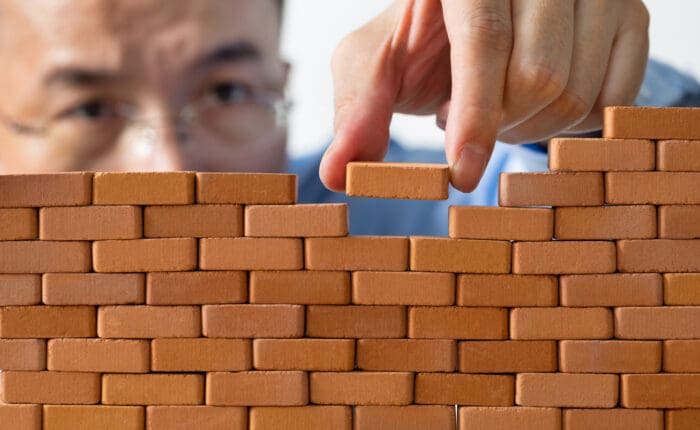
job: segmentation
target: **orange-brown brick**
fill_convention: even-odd
[[[95,429],[106,430],[143,430],[143,424],[145,417],[145,411],[143,407],[127,406],[78,406],[56,405],[44,405],[43,414],[44,430],[91,430]]]
[[[39,304],[41,301],[41,277],[37,274],[12,274],[6,275],[0,274],[0,306],[14,306]]]
[[[660,239],[658,240],[623,240],[617,242],[617,264],[619,272],[700,272],[700,240],[672,240]]]
[[[346,236],[348,232],[348,223],[347,204],[304,204],[302,205],[271,205],[249,206],[245,207],[245,235],[252,237],[325,237]]]
[[[29,371],[34,370],[36,371],[44,369],[46,364],[46,344],[44,340],[38,339],[14,339],[10,340],[4,339],[0,339],[0,370],[25,370]]]
[[[350,273],[337,271],[251,271],[249,277],[250,303],[285,304],[349,304],[351,292]]]
[[[575,308],[551,307],[549,308],[516,308],[511,310],[510,319],[510,338],[515,339],[603,339],[611,338],[613,334],[613,320],[611,310],[606,308]]]
[[[700,409],[679,409],[675,410],[666,410],[666,430],[694,430],[700,427]]]
[[[628,307],[615,309],[615,337],[625,339],[700,339],[700,307],[686,307],[664,306],[662,307]]]
[[[661,274],[595,274],[593,275],[577,275],[561,276],[559,280],[560,286],[560,298],[562,306],[590,307],[601,306],[660,306],[663,302],[663,288]]]
[[[173,305],[206,304],[244,303],[247,299],[247,277],[245,272],[237,271],[222,271],[204,272],[198,271],[196,272],[158,272],[148,273],[146,279],[146,303],[150,305]]]
[[[605,202],[611,204],[630,204],[634,205],[645,204],[665,205],[684,204],[700,204],[700,189],[697,185],[700,181],[700,172],[613,172],[605,174]]]
[[[440,339],[505,339],[508,335],[508,313],[506,309],[500,308],[476,308],[439,306],[439,307],[421,307],[410,307],[408,313],[408,337],[413,338]]]
[[[506,207],[531,206],[598,206],[603,204],[604,196],[603,175],[599,173],[559,173],[548,172],[544,173],[501,173],[499,184],[499,205]]]
[[[458,349],[458,370],[463,373],[509,373],[532,372],[552,372],[557,370],[557,346],[555,341],[509,341],[467,341],[459,342]]]
[[[448,196],[448,187],[450,179],[449,169],[447,165],[439,164],[415,163],[365,162],[352,162],[347,164],[346,173],[346,192],[347,196],[423,200],[446,200]]]
[[[39,237],[43,240],[96,240],[119,239],[136,239],[142,237],[143,224],[141,207],[132,206],[83,206],[81,207],[65,207],[43,208],[39,210]]]
[[[670,205],[668,206],[660,206],[658,209],[658,225],[659,237],[665,239],[695,239],[700,238],[700,205]]]
[[[700,305],[700,274],[674,274],[668,273],[663,275],[664,281],[664,304],[669,305]]]
[[[38,232],[38,221],[36,209],[26,208],[14,208],[12,209],[0,209],[0,240],[4,241],[23,240],[33,239],[37,238]]]
[[[684,140],[662,140],[657,142],[657,170],[662,171],[700,171],[700,145],[698,141]]]
[[[540,373],[523,373],[516,376],[516,404],[524,406],[547,407],[576,407],[609,408],[614,407],[618,401],[618,391],[619,379],[617,375],[599,374]]]
[[[200,307],[195,306],[105,306],[98,309],[97,331],[100,338],[145,338],[168,337],[196,337],[201,335]]]
[[[544,208],[518,208],[466,206],[449,206],[448,221],[449,238],[478,239],[537,241],[544,240],[551,240],[553,233],[553,210]]]
[[[253,364],[256,369],[263,370],[294,370],[317,371],[352,371],[355,365],[355,341],[347,339],[254,339],[253,344]]]
[[[561,411],[557,408],[502,407],[459,407],[459,414],[460,430],[498,430],[509,429],[530,430],[561,430]]]
[[[94,307],[85,306],[81,307],[75,306],[19,306],[15,307],[0,307],[0,338],[53,338],[76,337],[94,337],[96,333],[95,314]]]
[[[430,404],[480,406],[513,406],[514,392],[513,375],[478,375],[431,373],[417,373],[415,379],[415,404]]]
[[[273,371],[269,372],[252,371],[235,373],[213,372],[207,374],[206,393],[206,404],[220,406],[300,406],[308,404],[309,394],[309,379],[306,372],[284,371]]]
[[[313,238],[305,239],[305,256],[306,268],[312,270],[361,270],[402,271],[408,269],[409,244],[406,238],[401,237],[355,236],[356,237],[332,238]]]
[[[117,240],[99,241],[93,242],[93,250],[94,268],[96,272],[140,272],[163,271],[181,271],[194,270],[197,266],[197,240],[193,238],[174,238],[170,239]]]
[[[176,206],[149,206],[144,209],[144,236],[152,238],[183,237],[235,237],[242,236],[243,230],[243,208],[238,205],[178,205]]]
[[[297,196],[297,175],[285,174],[243,173],[196,173],[197,203],[234,204],[295,204]]]
[[[89,205],[92,199],[92,173],[82,172],[29,174],[13,175],[0,175],[0,207],[20,208],[25,207],[70,206]]]
[[[377,429],[392,430],[419,430],[428,429],[455,430],[456,423],[455,410],[452,406],[430,405],[411,405],[409,406],[359,406],[354,409],[354,422],[355,430],[372,430]]]
[[[145,290],[145,276],[141,274],[118,274],[94,273],[66,274],[48,273],[43,275],[42,282],[42,289],[43,303],[51,305],[106,305],[129,304],[139,304],[144,302]]]
[[[245,305],[238,305],[202,306],[203,332],[204,336],[216,338],[220,337],[227,338],[255,338],[259,337],[276,338],[283,338],[302,337],[304,333],[304,307],[297,305]]]
[[[93,180],[93,204],[98,205],[104,204],[111,205],[154,205],[187,204],[194,203],[195,185],[194,187],[195,178],[194,173],[186,172],[104,172],[95,174]]]
[[[403,338],[406,333],[406,309],[402,306],[337,306],[314,305],[306,307],[306,336],[310,337],[331,338]]]
[[[645,341],[573,341],[567,340],[559,343],[559,360],[561,372],[578,373],[654,373],[661,371],[661,361],[662,353],[661,342]]]
[[[591,429],[602,430],[664,430],[664,416],[663,411],[657,410],[638,410],[619,408],[612,409],[568,409],[563,411],[563,420],[564,428],[568,430],[587,430]]]
[[[367,305],[453,305],[455,294],[455,275],[450,273],[414,272],[353,272],[352,277],[352,287],[353,303]]]
[[[609,138],[635,138],[658,139],[700,139],[700,108],[652,107],[616,107],[606,107],[604,111],[604,121],[603,136]]]
[[[250,430],[275,430],[279,429],[296,430],[321,429],[325,428],[337,430],[351,430],[353,426],[353,410],[348,406],[312,406],[290,407],[262,407],[250,407]]]
[[[90,242],[41,241],[6,241],[0,243],[0,273],[35,273],[58,272],[87,272],[91,270],[91,255]]]
[[[95,373],[52,372],[42,371],[35,372],[15,371],[3,371],[1,380],[3,400],[6,403],[15,403],[38,404],[42,403],[55,404],[95,404],[100,402],[100,375]]]
[[[102,381],[102,403],[117,405],[194,405],[203,403],[204,395],[204,376],[197,374],[104,374]]]
[[[52,339],[48,343],[47,366],[48,370],[55,371],[93,372],[105,373],[109,372],[120,373],[141,373],[148,372],[150,367],[149,344],[146,340],[127,340],[123,339],[115,340],[93,339]]]
[[[509,273],[511,268],[511,243],[504,241],[496,241],[457,239],[430,237],[410,237],[410,271],[447,272],[480,273]]]
[[[42,421],[41,423],[42,410],[41,405],[7,405],[0,402],[0,423],[3,423],[3,430],[42,430]]]
[[[566,274],[589,273],[609,273],[615,271],[616,263],[616,252],[614,243],[610,242],[582,241],[554,241],[550,242],[521,242],[513,244],[513,274]]]
[[[246,407],[220,407],[198,406],[148,406],[147,411],[146,430],[188,430],[196,428],[198,430],[219,430],[223,428],[230,430],[248,430],[248,412]]]
[[[357,368],[361,370],[374,371],[399,371],[422,372],[453,372],[455,368],[456,344],[453,340],[443,340],[433,339],[427,340],[405,339],[359,339],[357,343]]]
[[[549,168],[553,171],[645,171],[654,170],[656,159],[655,145],[652,141],[640,139],[572,138],[556,138],[549,141]]]
[[[152,339],[151,346],[151,369],[155,372],[170,371],[174,372],[193,371],[201,372],[206,371],[237,371],[251,369],[252,355],[251,341],[247,340],[235,339],[209,339],[205,338],[183,339],[161,339]]]
[[[287,238],[212,238],[200,240],[199,268],[205,270],[298,270],[303,268],[303,244],[301,239]]]
[[[669,340],[663,342],[663,368],[665,372],[676,373],[686,373],[693,372],[700,373],[700,340]]]
[[[700,374],[630,374],[621,376],[621,405],[626,408],[700,408]]]
[[[413,374],[401,372],[359,372],[314,372],[309,375],[310,395],[310,402],[316,404],[355,405],[407,405],[412,403],[414,388]]]
[[[461,274],[457,278],[457,294],[456,303],[460,306],[484,306],[505,307],[536,306],[556,306],[558,302],[558,286],[557,277],[545,275],[484,275]]]
[[[557,239],[568,240],[595,240],[618,239],[643,239],[656,238],[657,232],[656,207],[648,205],[637,205],[635,206],[613,206],[556,208],[554,214],[555,219],[554,224],[555,228],[554,235]]]

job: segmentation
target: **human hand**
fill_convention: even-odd
[[[477,186],[489,159],[496,139],[510,143],[540,141],[559,134],[589,131],[601,128],[603,106],[632,104],[639,90],[647,63],[649,15],[641,0],[396,0],[392,5],[366,25],[347,36],[336,49],[333,59],[335,94],[334,140],[321,161],[320,176],[327,188],[338,190],[345,189],[345,165],[353,160],[381,161],[387,150],[391,117],[394,112],[422,115],[435,114],[438,125],[445,130],[445,148],[453,186],[468,193]]]

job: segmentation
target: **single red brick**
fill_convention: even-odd
[[[663,171],[700,171],[700,146],[697,140],[661,140],[657,142],[657,166],[656,170]]]
[[[33,305],[41,303],[41,276],[37,274],[14,274],[6,275],[0,274],[0,306],[10,306]]]
[[[604,121],[603,136],[607,138],[634,138],[657,139],[700,139],[700,109],[694,108],[660,107],[616,107],[606,107],[604,111]]]
[[[679,409],[675,410],[666,410],[665,422],[666,426],[666,430],[695,430],[700,427],[700,409]]]
[[[514,392],[514,378],[510,375],[478,375],[431,373],[417,373],[415,379],[415,404],[461,405],[476,406],[513,406]]]
[[[217,338],[255,338],[259,337],[276,338],[289,338],[302,337],[304,333],[304,307],[297,305],[261,305],[244,304],[240,305],[234,305],[202,306],[203,336]]]
[[[104,172],[95,174],[93,180],[93,204],[122,205],[153,205],[190,204],[194,203],[195,186],[194,188],[195,178],[194,173],[188,172]]]
[[[530,430],[561,430],[561,411],[557,408],[502,407],[459,407],[459,416],[460,430],[498,430],[509,429]]]
[[[243,235],[243,207],[238,205],[179,205],[175,206],[149,206],[144,209],[144,236],[152,238],[185,237],[205,238],[210,237],[237,237]]]
[[[587,430],[591,429],[602,430],[664,430],[664,413],[660,410],[644,410],[640,409],[636,410],[620,408],[613,409],[567,409],[563,411],[563,418],[564,428],[571,430]]]
[[[33,371],[44,370],[46,365],[46,342],[41,339],[14,339],[12,340],[0,339],[0,370],[22,370]]]
[[[566,274],[589,273],[609,273],[615,271],[616,263],[616,254],[614,242],[579,241],[553,241],[549,242],[519,242],[513,244],[513,274]]]
[[[423,200],[447,200],[450,177],[449,166],[441,164],[384,162],[352,162],[347,164],[346,173],[346,192],[347,196]]]
[[[312,270],[351,270],[356,271],[363,270],[370,271],[374,270],[385,271],[403,271],[408,269],[409,246],[407,238],[400,237],[356,236],[355,237],[333,238],[310,238],[304,240],[306,268]]]
[[[203,403],[204,395],[204,376],[199,374],[104,374],[102,380],[102,403],[113,405],[195,405]]]
[[[141,373],[148,372],[150,368],[149,342],[147,341],[121,339],[117,340],[91,339],[55,339],[48,342],[47,369],[53,371],[68,371],[105,373],[109,372],[120,373]]]
[[[303,406],[299,407],[250,407],[250,430],[275,430],[280,429],[295,430],[321,429],[325,428],[337,430],[351,430],[353,426],[353,412],[350,406]]]
[[[656,152],[654,143],[650,140],[636,139],[580,138],[556,138],[550,140],[548,149],[550,170],[555,171],[644,171],[655,170]]]
[[[129,304],[140,304],[144,302],[145,289],[144,284],[144,274],[114,274],[94,273],[66,274],[48,273],[43,275],[42,286],[43,303],[50,305],[106,305]]]
[[[102,338],[141,338],[172,337],[197,337],[201,335],[201,326],[200,307],[194,306],[103,306],[98,309],[97,328],[98,336]]]
[[[568,340],[559,342],[559,355],[560,371],[570,373],[651,373],[660,372],[662,355],[661,342],[629,341],[573,341]]]
[[[273,205],[245,206],[245,235],[251,237],[327,237],[346,236],[348,232],[348,225],[347,204],[303,204],[298,205]]]
[[[91,430],[95,429],[106,430],[143,430],[143,424],[145,417],[145,411],[143,407],[127,406],[79,406],[57,405],[43,405],[43,416],[44,430]]]
[[[605,308],[576,308],[552,307],[550,308],[515,308],[511,310],[510,319],[510,338],[515,339],[603,339],[611,338],[613,334],[613,323],[612,310]]]
[[[248,430],[248,412],[246,407],[220,407],[198,406],[148,406],[147,411],[146,430],[188,430],[192,429],[203,430],[219,430],[223,428],[230,430]]]
[[[663,368],[664,372],[683,373],[695,372],[700,373],[700,340],[669,340],[663,342]]]
[[[40,240],[97,240],[120,239],[136,239],[142,237],[142,208],[135,206],[84,206],[80,207],[65,207],[41,208],[39,212]]]
[[[301,239],[287,238],[211,238],[200,240],[199,268],[203,270],[298,270],[304,267],[303,244]]]
[[[448,215],[449,227],[449,238],[477,239],[539,241],[544,240],[551,240],[553,235],[553,209],[539,208],[516,208],[477,206],[450,206]]]
[[[197,203],[202,203],[259,205],[266,204],[296,204],[297,192],[297,176],[289,174],[249,173],[197,173]]]
[[[455,294],[455,275],[450,273],[412,272],[353,272],[352,277],[352,285],[353,303],[367,305],[453,305]]]
[[[344,306],[311,305],[306,307],[306,337],[333,338],[401,338],[406,336],[406,308],[402,306],[364,306],[360,305]]]
[[[626,408],[700,408],[700,374],[674,374],[663,373],[659,374],[637,374],[621,375],[621,405]]]
[[[511,242],[443,238],[433,237],[410,237],[410,271],[447,272],[478,273],[509,273],[511,269]]]
[[[245,272],[239,271],[217,271],[209,272],[198,271],[194,272],[156,272],[148,273],[146,279],[146,303],[150,305],[174,305],[207,304],[246,303],[248,294],[247,289],[247,277]]]
[[[658,212],[659,238],[666,239],[696,239],[700,238],[700,205],[671,205],[667,206],[658,206]]]
[[[332,271],[251,271],[249,277],[250,303],[287,304],[350,304],[351,287],[350,274],[346,272]]]
[[[3,400],[5,403],[52,404],[96,404],[100,402],[100,374],[94,373],[53,372],[43,371],[31,372],[25,371],[3,371],[1,380]]]
[[[207,373],[206,390],[206,404],[218,406],[299,406],[308,404],[309,394],[309,379],[306,372],[281,371],[262,372],[258,371],[232,373],[214,372]]]
[[[183,271],[194,270],[197,266],[197,240],[193,238],[174,238],[172,239],[113,240],[93,242],[93,248],[94,268],[96,272],[144,272],[167,271]]]
[[[668,273],[663,275],[664,281],[664,304],[669,305],[700,305],[700,274],[676,274]]]
[[[436,340],[396,339],[358,339],[357,344],[357,368],[361,370],[374,371],[399,371],[422,372],[451,372],[455,371],[456,351],[456,343],[451,340]]]
[[[445,339],[505,339],[508,335],[508,313],[506,309],[500,308],[471,308],[451,306],[427,307],[409,307],[408,316],[408,338]]]
[[[617,242],[617,251],[618,259],[617,264],[619,272],[700,272],[700,240],[672,240],[660,239],[658,240],[623,240]]]
[[[41,405],[8,405],[0,403],[0,421],[3,425],[3,430],[42,430],[42,423],[41,419],[42,415],[42,409]]]
[[[71,272],[87,272],[91,270],[91,255],[90,242],[42,241],[11,241],[7,242],[0,242],[0,273],[24,273]]]
[[[455,430],[456,424],[455,408],[451,406],[431,405],[412,405],[408,406],[357,406],[354,410],[354,422],[355,430],[419,430],[428,429]]]
[[[254,339],[253,344],[253,361],[255,369],[264,370],[289,370],[322,371],[352,371],[355,366],[355,341],[347,339]]]
[[[460,373],[511,373],[534,372],[552,372],[557,370],[557,346],[555,341],[467,341],[459,342],[458,349],[458,367]]]
[[[600,374],[545,373],[521,373],[516,376],[516,403],[523,406],[550,407],[612,408],[618,403],[618,375]]]
[[[36,239],[38,235],[38,225],[37,210],[29,208],[15,208],[11,209],[0,209],[0,240],[5,241],[23,240]]]
[[[310,402],[316,404],[349,405],[407,405],[412,403],[414,390],[413,374],[404,372],[356,372],[312,372],[309,377],[310,393]]]
[[[72,206],[92,204],[92,173],[82,172],[71,172],[69,173],[56,173],[34,174],[0,175],[0,207],[20,208],[27,207]]]
[[[664,306],[662,307],[624,307],[615,309],[615,337],[623,339],[700,339],[700,307],[684,307]]]
[[[556,208],[554,213],[555,237],[562,240],[595,240],[618,239],[645,239],[656,238],[657,230],[656,207],[648,205],[636,205],[634,206],[613,206]]]
[[[252,356],[251,342],[247,340],[233,339],[209,339],[205,338],[183,339],[161,339],[152,339],[151,346],[151,369],[155,372],[165,372],[170,371],[174,372],[235,371],[247,370],[251,368]]]
[[[92,337],[96,335],[95,308],[90,306],[17,306],[15,307],[0,307],[0,338],[54,338],[77,337]]]
[[[675,205],[700,204],[700,187],[696,187],[700,179],[700,172],[614,172],[605,174],[605,202],[611,204],[626,204],[637,205],[644,204],[667,205]]]
[[[604,200],[603,174],[599,173],[563,173],[545,172],[543,173],[501,173],[499,184],[499,205],[505,207],[532,206],[598,206],[603,204]]]
[[[595,274],[593,275],[579,275],[561,276],[559,280],[561,290],[560,295],[562,306],[588,307],[603,306],[611,307],[618,306],[660,306],[663,302],[663,288],[661,274]]]
[[[484,275],[460,274],[457,278],[457,305],[462,306],[499,307],[554,306],[558,305],[558,284],[556,276],[522,275]]]

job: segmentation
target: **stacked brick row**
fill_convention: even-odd
[[[192,173],[76,173],[0,176],[0,430],[321,429],[694,429],[700,426],[700,144],[699,110],[616,108],[606,111],[605,139],[561,139],[550,142],[550,173],[502,175],[499,208],[450,207],[449,237],[348,237],[346,205],[296,205],[296,179],[293,175]],[[445,198],[448,174],[445,166],[358,164],[348,166],[348,194],[378,197]]]

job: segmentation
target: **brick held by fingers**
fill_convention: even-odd
[[[353,426],[353,409],[349,406],[312,406],[296,406],[286,407],[264,406],[255,406],[250,408],[250,429],[275,429],[296,430],[319,429],[325,428],[337,430],[351,430]]]
[[[348,232],[348,211],[347,204],[299,204],[295,205],[250,205],[245,207],[245,236],[252,237],[333,237],[346,236]]]
[[[696,140],[662,140],[657,142],[657,170],[662,171],[673,171],[700,172],[700,137]]]
[[[0,207],[15,208],[65,206],[75,206],[90,205],[92,201],[92,188],[93,174],[86,172],[67,172],[65,173],[25,174],[13,175],[0,175]]]
[[[309,404],[309,377],[306,372],[296,371],[248,371],[244,372],[209,372],[206,376],[206,404],[214,406],[301,406]]]
[[[94,406],[72,405],[43,405],[43,414],[44,428],[50,430],[88,430],[92,429],[109,430],[142,430],[145,417],[145,408],[136,406],[106,406],[98,405]]]
[[[33,208],[12,208],[10,209],[0,209],[0,240],[4,241],[25,240],[36,239],[38,236],[39,225],[38,221],[37,210]]]
[[[121,239],[137,239],[143,237],[143,223],[142,208],[135,206],[82,206],[80,207],[58,207],[40,208],[39,213],[39,236],[41,240],[98,240]]]
[[[499,181],[499,205],[505,207],[552,206],[599,206],[603,204],[605,192],[602,173],[586,172],[571,173],[557,172],[545,172],[543,173],[501,173]]]
[[[497,430],[508,429],[535,430],[561,430],[561,410],[557,408],[513,407],[468,407],[464,406],[459,408],[459,412],[460,430]]]
[[[98,205],[177,205],[194,203],[195,195],[195,174],[191,172],[102,172],[94,174],[93,181],[93,204]]]
[[[414,377],[412,373],[404,372],[365,372],[356,371],[352,372],[313,372],[309,374],[310,396],[310,402],[316,404],[341,405],[408,405],[412,403],[414,396]]]
[[[653,141],[644,139],[574,138],[556,138],[550,140],[548,148],[549,170],[554,171],[650,171],[655,169],[656,159],[656,149]]]
[[[553,214],[552,209],[542,208],[516,208],[476,206],[449,206],[448,223],[449,237],[454,238],[495,240],[546,241],[551,240],[553,235]]]
[[[521,373],[516,376],[516,404],[524,406],[541,407],[553,407],[612,408],[618,404],[619,376],[611,374],[542,373]]]
[[[668,139],[681,139],[700,140],[700,108],[684,107],[633,107],[613,106],[604,108],[603,133],[604,138],[647,139],[661,140]]]
[[[221,407],[199,406],[148,406],[146,409],[146,428],[149,430],[167,430],[191,428],[199,430],[217,430],[223,427],[230,430],[248,430],[248,412],[247,408],[241,407]]]
[[[448,199],[450,177],[449,166],[441,164],[373,162],[349,162],[346,168],[346,195],[356,197],[425,200],[444,200]]]
[[[237,204],[244,205],[295,204],[297,199],[297,176],[290,174],[256,173],[220,173],[198,172],[196,176],[196,186],[197,204]]]

